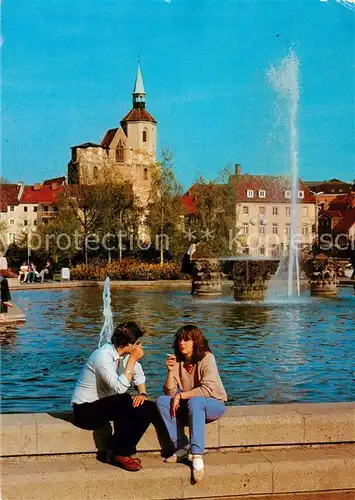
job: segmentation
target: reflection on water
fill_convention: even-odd
[[[128,318],[140,322],[146,329],[144,366],[150,396],[157,397],[160,393],[165,374],[165,353],[170,352],[174,332],[185,323],[196,323],[204,330],[218,361],[222,378],[227,390],[230,403],[247,404],[293,402],[347,401],[355,400],[354,323],[355,298],[350,288],[341,289],[337,300],[310,299],[306,294],[291,304],[281,299],[271,299],[264,303],[233,303],[228,291],[223,297],[213,300],[193,298],[185,291],[120,290],[112,288],[112,303],[115,323]],[[90,353],[96,348],[102,323],[102,290],[98,288],[29,291],[25,290],[13,292],[13,299],[26,312],[27,322],[23,325],[3,328],[0,334],[2,349],[2,412],[39,412],[65,410],[69,409],[70,396],[82,364]]]

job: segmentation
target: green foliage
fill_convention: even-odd
[[[194,217],[190,217],[189,221],[186,225],[186,229],[193,231],[197,239],[204,241],[214,255],[229,255],[234,252],[229,247],[229,231],[235,229],[235,207],[233,197],[230,196],[229,185],[225,182],[227,174],[226,170],[222,170],[215,180],[207,181],[200,175],[197,181],[190,190],[190,195],[196,208],[196,213]]]
[[[167,235],[169,239],[169,250],[173,253],[180,253],[184,251],[186,245],[186,241],[182,232],[182,218],[184,211],[181,200],[183,189],[181,185],[176,179],[173,168],[173,156],[171,152],[163,149],[162,154],[163,160],[157,164],[152,176],[151,190],[149,199],[148,212],[146,219],[146,224],[148,228],[154,244],[156,235]],[[156,249],[160,251],[160,261],[163,263],[164,240],[160,240],[160,245]]]
[[[71,278],[77,280],[104,280],[107,276],[114,280],[126,280],[137,281],[142,280],[146,281],[165,280],[183,279],[180,273],[180,266],[176,263],[166,263],[162,265],[159,264],[145,263],[128,258],[121,261],[116,260],[109,262],[92,262],[87,265],[83,264],[77,266],[71,269]]]

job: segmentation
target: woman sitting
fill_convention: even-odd
[[[176,452],[165,461],[167,462],[175,462],[188,456],[191,444],[193,478],[197,482],[202,479],[204,471],[203,457],[205,446],[205,423],[213,422],[224,414],[227,395],[220,378],[215,359],[201,330],[196,325],[187,325],[178,330],[173,343],[174,355],[169,354],[166,362],[167,374],[163,389],[166,395],[158,397],[157,404],[159,412],[164,422],[172,444]],[[190,431],[190,445],[184,432],[184,424],[188,424]]]

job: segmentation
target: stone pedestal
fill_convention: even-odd
[[[193,261],[192,282],[192,293],[199,296],[217,296],[222,294],[222,275],[220,263],[218,259],[210,258],[201,258]]]
[[[266,281],[277,271],[278,261],[264,259],[262,260],[242,259],[234,262],[231,271],[231,277],[234,283],[233,288],[233,293],[235,301],[256,300],[264,300],[264,296],[266,288]]]
[[[336,297],[337,293],[337,288],[339,281],[337,280],[312,280],[308,283],[310,283],[310,290],[312,296],[327,297]]]

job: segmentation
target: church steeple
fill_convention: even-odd
[[[146,94],[144,88],[143,80],[141,72],[140,64],[138,61],[138,66],[133,95],[133,109],[142,108],[140,109],[145,108],[145,98]]]

